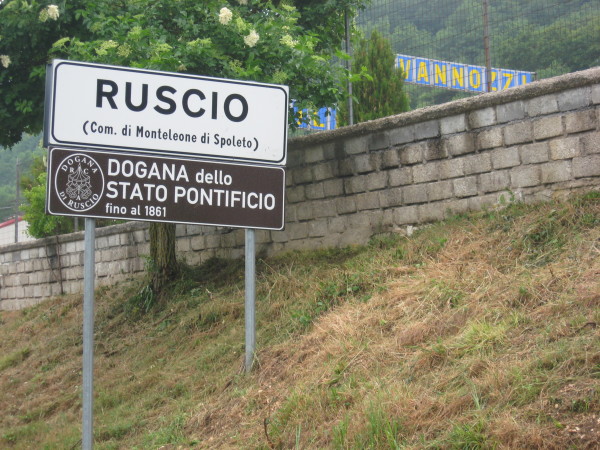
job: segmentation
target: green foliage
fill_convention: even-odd
[[[330,0],[324,5],[317,1],[278,2],[253,0],[227,3],[215,0],[175,0],[155,2],[144,0],[117,2],[110,0],[76,0],[69,2],[58,2],[59,17],[47,18],[47,1],[11,0],[0,12],[0,55],[8,58],[0,68],[0,120],[3,125],[0,135],[0,145],[10,146],[18,142],[23,131],[41,129],[43,113],[45,64],[54,57],[202,75],[285,84],[290,85],[290,97],[294,99],[299,110],[309,107],[333,106],[341,95],[338,80],[342,75],[330,61],[332,52],[339,45],[343,23],[339,8],[355,9],[364,2],[360,0]],[[337,40],[324,42],[320,35]],[[290,123],[296,123],[294,119],[290,113]],[[297,10],[292,3],[299,5]]]
[[[29,357],[32,351],[27,347],[22,349],[15,351],[4,356],[0,360],[0,371],[1,371],[14,366],[20,363]]]
[[[450,432],[447,440],[444,444],[444,448],[454,449],[469,450],[492,449],[497,447],[492,441],[491,443],[485,432],[485,422],[479,421],[475,423],[455,424]]]
[[[32,237],[41,238],[71,232],[73,231],[73,220],[65,216],[45,215],[46,187],[47,172],[41,172],[37,178],[37,182],[22,193],[27,202],[20,207],[24,213],[24,219],[29,223],[28,232]]]
[[[353,71],[356,81],[353,82],[353,101],[354,123],[359,123],[404,112],[409,110],[409,100],[404,90],[404,76],[402,71],[395,68],[395,55],[388,40],[382,37],[377,31],[372,31],[370,39],[361,39],[358,48],[354,54]],[[343,110],[341,119],[346,121],[347,112]],[[369,76],[358,76],[365,71]]]

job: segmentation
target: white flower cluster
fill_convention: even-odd
[[[0,55],[0,62],[4,68],[8,68],[11,63],[11,60],[9,56],[7,55]]]
[[[231,21],[233,15],[232,11],[225,7],[222,7],[219,13],[219,21],[221,24],[226,25]]]
[[[47,10],[49,18],[53,20],[57,20],[59,17],[59,9],[57,5],[49,5]]]
[[[55,20],[56,21],[59,17],[59,9],[57,5],[49,5],[47,8],[42,10],[39,15],[39,19],[41,22],[45,22],[49,19]]]
[[[244,43],[249,47],[254,47],[258,41],[260,37],[258,33],[254,30],[251,30],[251,31],[248,35],[244,37]]]

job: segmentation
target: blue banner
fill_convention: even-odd
[[[430,59],[398,54],[396,60],[396,67],[402,70],[405,78],[405,82],[409,83],[476,93],[487,92],[487,76],[485,67]],[[491,80],[491,92],[528,84],[534,81],[535,73],[530,72],[493,68],[490,74]]]

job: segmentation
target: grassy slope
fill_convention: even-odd
[[[95,448],[360,448],[593,448],[600,435],[600,196],[596,192],[561,204],[521,205],[456,218],[425,228],[409,238],[399,235],[378,235],[365,247],[290,254],[258,263],[258,367],[249,377],[240,373],[244,347],[242,262],[213,261],[199,268],[188,269],[185,277],[174,285],[167,302],[156,304],[140,293],[143,279],[97,290],[95,397]],[[0,448],[77,448],[80,435],[82,297],[62,297],[21,312],[1,312],[0,323]]]

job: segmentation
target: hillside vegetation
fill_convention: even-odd
[[[97,289],[95,376],[95,449],[137,448],[360,449],[598,448],[600,431],[600,193],[592,192],[578,197],[536,205],[517,204],[450,219],[418,230],[410,237],[401,233],[375,235],[366,246],[293,253],[258,262],[257,297],[258,349],[256,369],[248,376],[241,371],[244,347],[244,262],[217,260],[187,270],[165,298],[157,302],[145,295],[143,278]],[[82,297],[65,295],[24,311],[0,313],[0,444],[1,448],[79,448],[81,426]]]

